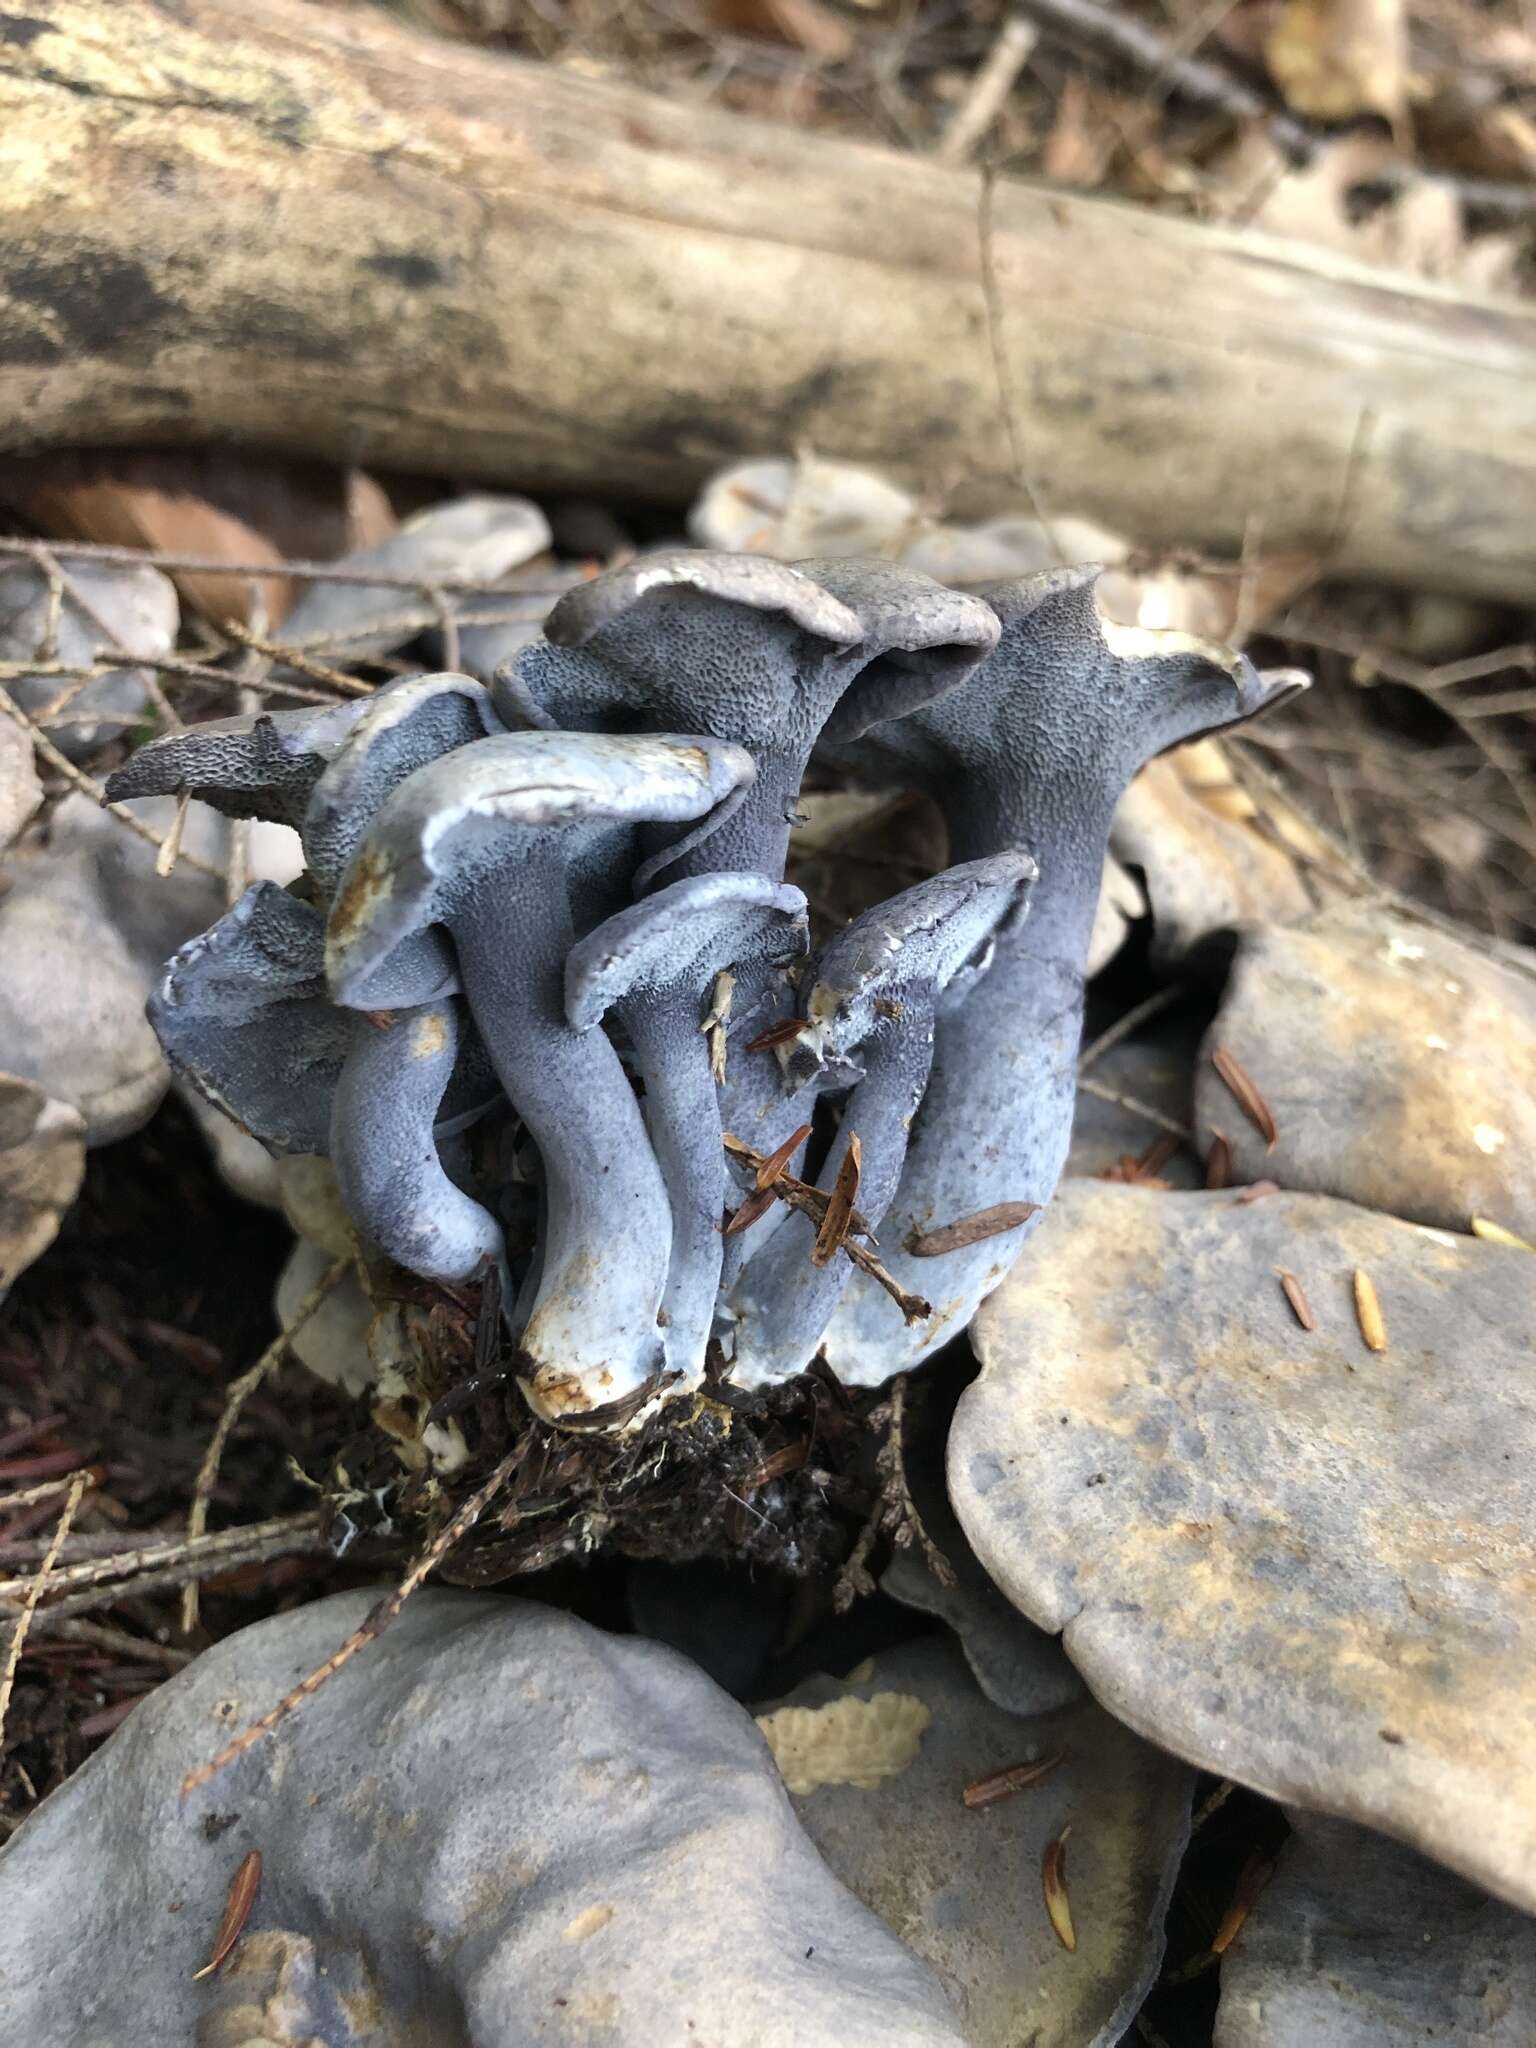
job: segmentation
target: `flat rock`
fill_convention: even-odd
[[[33,746],[27,732],[7,718],[0,714],[0,851],[9,846],[41,805],[43,792],[35,763]]]
[[[179,1781],[337,1646],[374,1603],[369,1592],[342,1594],[229,1637],[151,1696],[0,1852],[0,2037],[36,2048],[116,2048],[147,2041],[350,2043],[406,2048],[428,2041],[505,2048],[543,2042],[640,2048],[698,2039],[729,2048],[838,2048],[856,2042],[959,2048],[962,2041],[934,1976],[831,1876],[804,1835],[753,1721],[686,1661],[658,1645],[604,1635],[557,1609],[498,1597],[426,1590],[387,1632],[266,1740],[183,1801]],[[198,1983],[234,1874],[251,1848],[263,1854],[261,1886],[228,1972]]]
[[[396,533],[347,555],[336,566],[351,572],[411,578],[416,584],[361,584],[321,581],[310,582],[289,613],[283,627],[283,641],[292,647],[336,638],[335,654],[344,663],[401,646],[421,629],[392,623],[423,602],[422,587],[450,578],[492,582],[533,559],[550,547],[550,530],[542,512],[529,501],[518,497],[474,494],[429,507],[403,523]]]
[[[1256,924],[1287,923],[1307,916],[1314,906],[1294,857],[1263,835],[1252,822],[1220,815],[1203,802],[1170,757],[1160,757],[1148,763],[1128,786],[1116,810],[1111,840],[1114,857],[1142,874],[1153,921],[1155,951],[1160,960],[1179,960],[1212,934],[1240,930]]]
[[[84,1118],[87,1144],[99,1145],[129,1134],[148,1120],[164,1093],[169,1073],[143,1011],[151,972],[114,925],[104,905],[94,854],[89,848],[61,847],[42,850],[7,867],[11,888],[0,897],[0,1039],[12,1068],[56,1099],[70,1103]]]
[[[128,656],[159,658],[172,652],[179,628],[179,603],[173,582],[152,565],[75,560],[65,566],[66,580],[49,647],[50,593],[45,571],[32,562],[14,563],[0,571],[0,659],[90,666],[110,640]],[[22,709],[46,725],[50,739],[69,757],[76,760],[129,729],[149,705],[146,670],[126,665],[90,679],[76,689],[69,678],[48,674],[22,675],[2,685]],[[50,707],[67,693],[69,701],[55,714]]]
[[[1195,1110],[1202,1135],[1221,1128],[1231,1142],[1237,1178],[1270,1177],[1289,1187],[1331,1194],[1423,1222],[1464,1230],[1479,1215],[1529,1238],[1536,1236],[1536,954],[1510,952],[1509,962],[1430,926],[1375,906],[1339,906],[1289,930],[1262,928],[1245,936],[1206,1052],[1222,1045],[1235,1055],[1268,1100],[1280,1135],[1270,1151],[1205,1058],[1198,1075]]]
[[[1536,1299],[1531,1254],[1438,1232],[1323,1198],[1278,1194],[1244,1205],[1231,1192],[1163,1195],[1101,1182],[1069,1181],[1017,1267],[973,1326],[984,1371],[960,1399],[948,1446],[949,1489],[959,1519],[988,1573],[1032,1621],[1056,1632],[1098,1699],[1152,1741],[1274,1797],[1376,1825],[1526,1909],[1536,1905],[1536,1411],[1531,1395]],[[1387,1350],[1365,1348],[1351,1295],[1355,1267],[1371,1275],[1385,1316]],[[1279,1288],[1281,1268],[1300,1278],[1317,1325],[1305,1332]]]
[[[1166,1122],[1189,1126],[1199,1032],[1161,1023],[1152,1034],[1124,1040],[1097,1059],[1084,1079],[1094,1086],[1078,1085],[1066,1173],[1073,1176],[1097,1177],[1115,1168],[1126,1158],[1138,1159],[1165,1135]],[[1188,1146],[1181,1144],[1158,1169],[1158,1176],[1178,1188],[1202,1187],[1205,1169]],[[1165,1120],[1162,1124],[1142,1112],[1148,1108]],[[1120,1099],[1107,1099],[1101,1089]]]
[[[1296,1832],[1281,1851],[1275,1873],[1223,1963],[1214,2048],[1420,2048],[1424,2042],[1459,2044],[1459,2048],[1526,2048],[1536,2037],[1536,1924],[1399,1845],[1342,1821],[1296,1814]]]
[[[936,1637],[879,1656],[859,1683],[818,1677],[797,1688],[785,1705],[848,1715],[841,1702],[883,1703],[882,1726],[900,1733],[904,1713],[916,1739],[897,1743],[888,1770],[871,1785],[827,1782],[794,1797],[796,1812],[834,1872],[935,1971],[948,1990],[971,2048],[1111,2048],[1131,2021],[1160,1967],[1165,1910],[1188,1834],[1192,1772],[1140,1741],[1091,1702],[1025,1718],[999,1710],[982,1695],[953,1644]],[[964,1786],[1003,1767],[1052,1756],[1065,1747],[1070,1755],[1043,1783],[980,1811],[966,1808]],[[1041,1863],[1047,1845],[1071,1823],[1066,1874],[1078,1949],[1067,1954],[1050,1926],[1043,1902]],[[854,1750],[843,1768],[856,1773],[862,1760]]]
[[[145,1001],[171,952],[222,914],[225,901],[220,877],[182,860],[168,877],[155,874],[156,849],[83,795],[72,795],[55,807],[43,830],[28,835],[6,855],[0,901],[0,1042],[11,1069],[81,1111],[90,1147],[113,1141],[139,1128],[159,1105],[169,1081],[169,1070],[144,1013]],[[227,855],[228,826],[209,806],[190,804],[181,839],[184,850],[217,871]],[[252,876],[283,872],[297,836],[283,828],[256,827],[251,840]],[[240,1193],[266,1183],[241,1143],[226,1141],[219,1161]],[[154,798],[133,804],[133,812],[158,831],[168,831],[176,809],[175,798]]]
[[[43,1253],[56,1236],[63,1217],[79,1192],[85,1165],[84,1120],[71,1106],[55,1101],[29,1081],[0,1072],[0,1303],[17,1277]]]

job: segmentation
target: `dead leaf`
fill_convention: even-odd
[[[1356,1267],[1353,1276],[1353,1287],[1357,1317],[1362,1338],[1368,1349],[1376,1354],[1387,1350],[1387,1334],[1379,1298],[1371,1277],[1363,1268]]]
[[[857,1133],[851,1133],[846,1152],[837,1174],[835,1184],[811,1252],[812,1265],[824,1268],[837,1255],[850,1231],[861,1172],[861,1145]]]
[[[1089,190],[1101,185],[1119,143],[1120,130],[1099,113],[1092,87],[1075,72],[1067,78],[1060,95],[1053,124],[1042,150],[1040,162],[1041,175],[1052,183]]]
[[[253,1849],[243,1859],[234,1876],[208,1963],[193,1974],[193,1981],[198,1981],[215,1973],[232,1952],[248,1920],[261,1881],[262,1859],[260,1851]]]
[[[1278,1131],[1273,1114],[1257,1085],[1234,1055],[1225,1046],[1216,1046],[1211,1055],[1212,1067],[1249,1120],[1265,1139],[1267,1148],[1273,1149],[1278,1137]]]
[[[275,563],[283,557],[323,560],[388,537],[396,528],[394,513],[382,488],[363,472],[318,464],[288,463],[223,449],[137,452],[98,451],[7,460],[0,468],[0,494],[48,537],[143,548],[241,563]],[[186,604],[206,618],[251,624],[253,592],[261,597],[269,629],[283,620],[297,593],[289,579],[233,576],[214,571],[176,570],[170,572]]]
[[[910,1256],[924,1258],[938,1257],[1016,1229],[1037,1213],[1040,1205],[1030,1202],[1018,1201],[997,1204],[929,1232],[910,1232],[903,1246]]]
[[[1456,193],[1450,182],[1418,174],[1384,135],[1355,132],[1319,147],[1306,168],[1290,167],[1262,134],[1246,135],[1225,158],[1220,174],[1232,189],[1231,211],[1244,222],[1278,235],[1330,248],[1372,265],[1408,271],[1487,297],[1516,294],[1525,238],[1515,233],[1487,233],[1468,239]]]
[[[853,30],[818,0],[710,0],[709,10],[720,27],[732,33],[768,38],[797,46],[820,62],[831,64],[846,60],[857,46]]]
[[[1286,0],[1264,46],[1270,72],[1291,108],[1305,118],[1331,122],[1348,120],[1367,113],[1379,114],[1398,131],[1406,114],[1408,49],[1402,0]]]
[[[1065,1879],[1065,1857],[1066,1845],[1071,1829],[1069,1824],[1047,1845],[1042,1862],[1042,1886],[1048,1917],[1062,1947],[1070,1953],[1075,1952],[1077,1941]]]

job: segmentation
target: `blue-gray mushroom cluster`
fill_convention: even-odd
[[[1117,629],[1099,616],[1093,569],[1052,572],[966,595],[889,562],[805,562],[681,549],[643,557],[566,592],[535,639],[486,686],[462,674],[413,675],[348,703],[199,725],[150,742],[111,781],[114,799],[186,791],[232,816],[278,820],[298,829],[307,868],[288,889],[261,882],[169,962],[149,1013],[171,1063],[274,1153],[327,1154],[362,1243],[424,1279],[456,1286],[496,1273],[525,1394],[545,1419],[626,1420],[716,1374],[754,1388],[798,1372],[820,1352],[845,1382],[878,1385],[959,1332],[1008,1267],[1058,1178],[1068,1142],[1087,950],[1113,807],[1127,781],[1153,753],[1252,715],[1297,685],[1189,636]],[[925,790],[943,811],[954,865],[859,916],[812,950],[805,897],[784,878],[801,785],[813,755],[860,781]],[[854,1245],[877,1246],[890,1284],[817,1241],[817,1215],[776,1202],[724,1229],[758,1190],[759,1163],[788,1149],[785,1171],[849,1202]],[[477,1170],[457,1135],[508,1104],[532,1172],[520,1178]]]

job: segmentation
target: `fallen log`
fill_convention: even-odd
[[[1529,600],[1536,529],[1536,313],[1362,268],[1328,253],[1009,182],[995,187],[988,293],[976,173],[768,125],[419,36],[365,10],[287,0],[31,0],[0,16],[0,448],[218,440],[535,488],[596,488],[680,503],[722,461],[810,442],[822,453],[876,462],[974,512],[1020,502],[1020,467],[1046,507],[1092,515],[1148,543],[1321,552],[1344,571]]]

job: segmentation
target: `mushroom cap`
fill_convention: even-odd
[[[371,705],[371,699],[359,698],[339,704],[211,721],[150,740],[108,778],[107,795],[111,801],[188,792],[231,818],[257,818],[299,827],[316,781]]]
[[[818,1066],[835,1057],[845,1057],[887,1023],[899,1028],[906,1003],[920,991],[935,999],[1007,922],[1021,917],[1039,870],[1027,852],[1010,851],[956,866],[911,888],[862,914],[820,951],[807,1007],[808,1027],[793,1044],[795,1054],[811,1052]]]
[[[1014,579],[985,593],[1002,626],[996,650],[967,683],[903,719],[869,729],[846,757],[854,768],[918,779],[967,824],[962,838],[977,850],[987,839],[986,819],[1005,795],[1027,787],[1038,800],[1047,791],[1059,815],[1042,813],[1030,822],[1047,841],[1071,824],[1073,811],[1089,784],[1112,802],[1141,763],[1157,753],[1254,716],[1305,685],[1299,670],[1259,674],[1241,652],[1181,631],[1125,627],[1103,617],[1095,597],[1101,566],[1091,564]],[[828,730],[834,750],[841,735]]]
[[[416,769],[444,755],[504,729],[484,688],[470,677],[452,672],[409,677],[382,690],[367,705],[314,787],[304,816],[302,835],[309,868],[327,889],[335,886],[381,803]]]
[[[635,993],[675,988],[690,994],[703,994],[718,971],[750,961],[780,964],[805,952],[808,942],[807,904],[801,890],[745,871],[686,877],[614,915],[576,944],[566,961],[566,1017],[572,1028],[582,1032],[595,1026],[610,1007]]]
[[[644,556],[580,585],[560,598],[546,621],[545,637],[558,646],[579,646],[629,612],[639,600],[658,591],[684,589],[755,610],[782,615],[804,631],[834,644],[852,645],[862,637],[861,620],[804,570],[766,556],[675,548]]]
[[[948,589],[918,571],[888,562],[840,558],[805,562],[796,566],[841,600],[859,617],[863,628],[862,644],[870,656],[824,720],[823,733],[831,744],[855,740],[872,726],[901,717],[960,686],[995,647],[1001,630],[998,616],[982,597]]]
[[[1018,628],[1033,627],[1020,641],[1032,650],[1037,642],[1046,665],[1084,671],[1094,690],[1109,691],[1127,715],[1139,710],[1147,720],[1164,724],[1167,732],[1146,753],[1189,741],[1253,717],[1309,686],[1309,677],[1300,669],[1257,671],[1247,656],[1233,646],[1175,628],[1128,626],[1105,616],[1096,599],[1103,564],[1091,563],[1020,578],[992,588],[985,594],[1002,623],[1004,645]],[[1148,704],[1145,694],[1148,684],[1156,694]]]
[[[531,648],[496,681],[498,707],[510,725],[597,726],[626,711],[650,724],[681,723],[763,745],[792,728],[825,729],[833,739],[849,739],[958,686],[997,642],[999,621],[984,599],[950,590],[897,564],[836,559],[789,565],[765,557],[676,550],[641,558],[565,594],[545,622],[546,646]]]
[[[371,1021],[331,1003],[324,982],[324,915],[311,904],[270,882],[255,883],[217,923],[176,952],[147,1005],[149,1020],[170,1062],[203,1097],[275,1153],[325,1153],[329,1151],[332,1103],[341,1069],[358,1033],[374,1030]],[[479,1035],[466,1027],[459,1034],[460,1055],[437,1118],[438,1130],[460,1129],[484,1111],[499,1092]]]
[[[593,853],[592,838],[611,839],[639,823],[686,823],[716,811],[722,818],[750,785],[755,771],[750,755],[729,743],[702,737],[597,735],[543,731],[497,735],[418,769],[386,800],[346,873],[332,913],[326,951],[327,972],[336,1001],[356,1004],[399,947],[430,924],[447,922],[489,888],[508,898],[508,924],[515,921],[506,872],[521,858],[566,838],[566,860]]]
[[[327,1150],[332,1096],[352,1035],[361,1020],[331,1006],[324,993],[324,918],[312,905],[268,881],[255,884],[209,929],[174,954],[147,1006],[150,1021],[171,1064],[210,1102],[275,1152],[322,1153]]]
[[[512,668],[499,671],[493,687],[497,708],[511,727],[610,729],[618,716],[654,729],[680,725],[760,744],[795,716],[798,679],[806,669],[858,644],[864,632],[857,614],[799,569],[765,557],[669,549],[615,568],[563,595],[546,619],[543,642],[527,648]]]

